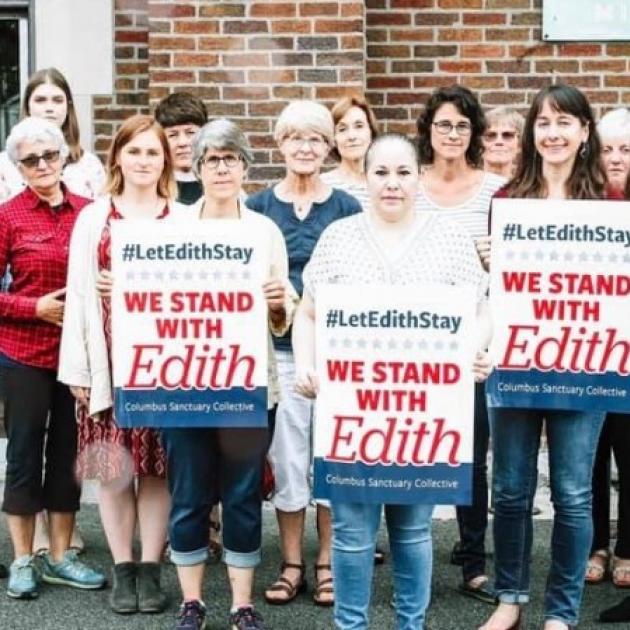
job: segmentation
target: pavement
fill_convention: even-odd
[[[5,580],[0,581],[0,630],[169,630],[173,628],[179,595],[174,567],[166,564],[163,573],[163,584],[171,599],[170,609],[160,615],[117,616],[109,610],[107,599],[109,591],[84,592],[61,586],[43,585],[38,599],[33,601],[14,601],[4,596]],[[458,536],[453,507],[436,508],[433,528],[434,554],[432,604],[428,613],[427,630],[475,630],[491,612],[492,607],[460,595],[455,588],[461,580],[460,568],[449,565],[450,551]],[[273,630],[321,630],[333,628],[331,610],[315,607],[312,602],[313,566],[316,541],[313,509],[308,512],[305,560],[308,566],[309,589],[288,607],[271,607],[262,602],[262,590],[276,578],[280,559],[277,531],[273,509],[266,504],[264,511],[263,561],[257,572],[255,590],[257,603],[266,621]],[[540,460],[539,489],[536,502],[543,512],[536,518],[533,550],[531,602],[527,609],[526,630],[539,630],[542,626],[542,596],[549,557],[549,544],[551,529],[549,495],[545,452],[543,448]],[[87,549],[83,557],[86,561],[109,572],[111,564],[94,500],[94,486],[86,486],[83,497],[85,501],[78,518]],[[208,565],[204,587],[205,600],[210,612],[208,630],[227,629],[228,586],[223,565]],[[375,568],[370,629],[396,630],[394,615],[389,605],[392,596],[391,567],[388,563]],[[587,587],[583,604],[580,630],[593,630],[597,628],[630,628],[630,624],[603,626],[595,621],[600,610],[618,602],[625,594],[608,583]],[[8,563],[11,557],[10,544],[3,518],[0,527],[0,561]],[[492,552],[491,530],[488,539],[488,549]],[[381,541],[386,548],[386,535],[381,531]],[[0,487],[2,474],[0,447]],[[492,560],[487,567],[492,572]]]

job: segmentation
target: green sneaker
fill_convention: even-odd
[[[63,560],[57,563],[53,562],[50,554],[46,554],[43,559],[43,567],[42,578],[44,582],[52,584],[59,584],[81,589],[94,590],[105,587],[106,579],[104,574],[91,568],[79,560],[78,560],[76,551],[72,550],[65,551]]]
[[[9,569],[9,579],[7,591],[7,596],[18,599],[35,599],[38,595],[38,579],[37,572],[34,565],[34,559],[32,555],[24,555],[14,560]]]

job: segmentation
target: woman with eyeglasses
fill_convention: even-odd
[[[354,197],[323,182],[320,176],[320,169],[334,142],[334,127],[331,113],[322,105],[312,101],[295,101],[286,106],[275,123],[274,138],[285,160],[286,175],[279,183],[250,197],[247,202],[248,207],[269,217],[279,226],[287,244],[290,282],[298,294],[302,295],[302,272],[323,230],[334,221],[361,211],[361,205]],[[278,580],[264,592],[267,603],[280,605],[287,604],[306,588],[305,569],[302,550],[304,534],[305,510],[310,501],[311,437],[313,402],[294,392],[295,373],[290,330],[283,337],[274,338],[281,392],[274,437],[269,454],[275,476],[275,493],[272,500],[277,514],[283,559]],[[330,559],[331,526],[330,509],[321,503],[317,505],[317,524],[319,548],[314,570],[315,584],[314,603],[323,606],[332,606],[334,599]]]
[[[62,181],[74,194],[93,199],[101,193],[105,182],[105,172],[97,156],[81,147],[78,121],[70,86],[62,73],[54,67],[38,70],[31,76],[25,89],[22,100],[21,117],[31,116],[48,120],[57,126],[62,132],[69,150],[62,166]],[[22,191],[27,184],[21,172],[13,164],[5,151],[0,156],[0,199],[7,199]]]
[[[34,564],[34,537],[36,513],[46,510],[50,527],[50,552],[44,556],[41,577],[45,582],[89,589],[102,588],[105,576],[81,563],[69,548],[76,513],[79,508],[80,488],[74,474],[77,440],[74,400],[68,387],[57,381],[57,373],[70,235],[79,213],[89,200],[71,193],[61,181],[62,168],[69,148],[59,128],[46,119],[27,117],[14,126],[7,140],[7,153],[27,187],[0,207],[0,274],[10,265],[13,278],[9,291],[0,293],[0,369],[4,386],[5,425],[7,429],[7,462],[3,508],[6,514],[15,557],[11,566],[7,593],[12,598],[29,599],[37,597],[40,575]]]
[[[484,150],[483,154],[484,170],[506,178],[512,177],[520,156],[520,140],[524,124],[524,118],[518,111],[509,107],[498,107],[486,113],[487,128],[483,135],[483,144]]]
[[[420,176],[416,209],[422,212],[433,211],[456,222],[474,241],[487,236],[490,201],[494,193],[505,183],[506,179],[482,170],[482,136],[486,129],[484,113],[476,97],[465,87],[454,85],[436,90],[431,96],[422,115],[417,122],[421,163],[425,165]],[[485,566],[485,538],[488,516],[488,500],[486,459],[489,437],[484,385],[479,382],[475,392],[475,408],[473,474],[473,497],[471,506],[457,506],[460,540],[453,549],[452,562],[462,566],[463,580],[457,589],[463,594],[491,604],[495,602],[494,591],[490,588]]]
[[[219,227],[222,221],[230,221],[246,234],[257,234],[268,243],[269,253],[262,288],[268,311],[268,375],[267,426],[259,428],[232,427],[164,429],[162,435],[168,462],[168,481],[172,499],[169,532],[171,559],[176,566],[183,598],[176,630],[187,630],[205,627],[206,608],[203,602],[202,587],[205,563],[208,557],[207,526],[211,505],[215,498],[215,487],[222,506],[223,530],[223,556],[231,588],[232,604],[229,616],[230,630],[264,630],[265,624],[253,601],[254,572],[261,559],[262,497],[261,487],[264,464],[272,434],[279,395],[278,377],[271,336],[285,334],[298,298],[289,284],[286,248],[281,232],[272,220],[243,206],[240,200],[240,192],[252,153],[243,133],[236,124],[226,119],[216,119],[201,127],[193,143],[193,170],[203,186],[203,197],[189,208],[190,216]]]

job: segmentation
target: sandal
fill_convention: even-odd
[[[334,597],[327,599],[322,599],[321,595],[330,593],[334,595],[333,580],[332,576],[321,580],[317,577],[320,570],[333,571],[330,564],[314,564],[315,583],[316,583],[314,595],[313,596],[313,600],[316,605],[324,607],[332,607],[334,604]]]
[[[619,558],[614,555],[612,562],[612,581],[615,586],[619,588],[630,588],[630,560]]]
[[[378,545],[375,547],[374,558],[374,565],[380,565],[384,563],[386,558],[386,554],[384,550],[380,547]]]
[[[279,578],[265,591],[264,598],[267,603],[273,605],[284,605],[289,603],[295,599],[297,595],[304,592],[307,587],[307,582],[305,578],[305,567],[304,563],[299,564],[289,563],[283,561],[281,565]],[[287,578],[283,574],[286,569],[298,569],[300,572],[298,582],[294,584]],[[282,592],[286,594],[286,598],[269,597],[269,592]]]
[[[605,549],[599,549],[592,553],[588,561],[585,576],[585,582],[588,584],[597,584],[601,583],[606,579],[608,572],[608,568],[610,557],[609,551]],[[630,579],[630,569],[628,576]]]

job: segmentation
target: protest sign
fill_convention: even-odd
[[[487,383],[490,406],[630,412],[630,205],[622,202],[547,200],[505,200],[493,201],[490,300],[493,324],[491,351],[496,369]]]
[[[441,285],[421,286],[355,286],[325,285],[318,288],[316,308],[317,371],[320,387],[316,403],[314,449],[315,497],[345,501],[394,503],[469,503],[471,495],[474,390],[472,368],[475,351],[475,292],[473,288]]]
[[[261,286],[269,267],[267,246],[256,235],[245,232],[237,221],[227,220],[191,221],[174,223],[167,221],[140,222],[112,221],[112,271],[114,277],[112,299],[113,378],[116,420],[120,426],[185,427],[267,426],[267,364],[268,342],[267,309]]]

